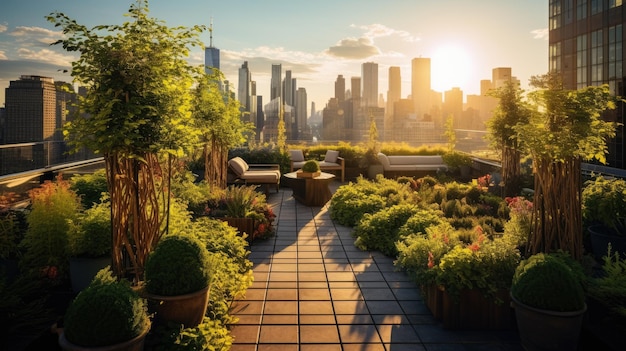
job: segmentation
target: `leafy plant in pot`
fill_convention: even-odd
[[[182,324],[189,328],[195,327],[202,322],[207,307],[211,276],[210,272],[211,268],[210,255],[204,244],[192,235],[179,234],[167,236],[160,240],[154,251],[149,254],[145,268],[145,295],[148,300],[149,310],[155,312],[157,320],[165,323],[170,322]]]
[[[582,283],[584,274],[579,264],[564,253],[554,254],[538,253],[521,262],[516,269],[511,288],[511,296],[522,344],[526,350],[572,350],[576,349],[586,307],[585,294]]]
[[[77,292],[87,287],[98,271],[111,264],[111,257],[112,237],[111,226],[110,207],[108,202],[103,202],[96,205],[80,214],[76,220],[71,220],[69,224],[68,237],[68,246],[70,278],[73,290]]]
[[[144,339],[150,329],[150,320],[147,313],[146,302],[133,290],[128,281],[114,278],[109,267],[99,272],[89,286],[79,293],[75,299],[67,309],[64,320],[64,328],[59,340],[60,346],[67,351],[82,351],[91,349],[100,350],[105,347],[110,346],[105,350],[143,350]],[[116,349],[111,345],[117,345]]]
[[[595,257],[600,258],[606,254],[609,242],[614,252],[618,252],[622,255],[626,255],[626,181],[622,179],[608,179],[600,176],[593,180],[587,181],[582,192],[582,215],[584,223],[588,225],[592,248]]]
[[[319,163],[315,160],[307,160],[303,165],[300,171],[298,172],[297,173],[297,177],[302,178],[312,178],[316,177],[320,175],[320,168]]]

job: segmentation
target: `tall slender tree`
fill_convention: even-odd
[[[525,148],[532,156],[535,174],[533,208],[533,226],[527,248],[530,254],[541,252],[568,251],[576,260],[582,257],[581,175],[581,161],[595,159],[604,163],[607,150],[606,140],[615,136],[615,124],[601,119],[601,112],[615,107],[615,97],[611,95],[607,86],[592,86],[574,91],[564,90],[558,75],[551,73],[531,78],[531,86],[537,88],[528,95],[533,108],[528,124],[517,124],[515,129]]]
[[[113,238],[113,269],[118,276],[132,274],[136,280],[141,280],[146,257],[167,229],[166,224],[169,212],[168,177],[161,172],[160,155],[179,156],[194,143],[194,134],[190,127],[190,90],[193,82],[192,69],[186,60],[191,46],[201,45],[198,38],[204,26],[168,28],[162,21],[149,17],[148,0],[137,0],[126,15],[130,20],[120,25],[98,25],[90,29],[60,12],[51,13],[46,19],[63,29],[66,38],[58,41],[67,51],[80,53],[78,59],[72,63],[72,75],[75,81],[86,88],[86,93],[79,101],[81,114],[65,126],[64,134],[69,144],[77,149],[84,146],[104,156],[111,205]]]
[[[527,124],[530,116],[530,110],[527,104],[523,99],[523,91],[516,85],[512,82],[507,82],[505,86],[496,90],[492,95],[500,100],[492,118],[487,122],[488,136],[491,146],[501,153],[502,167],[502,178],[504,185],[504,196],[514,196],[519,194],[520,188],[521,166],[521,144],[524,138],[519,138],[514,128],[517,124]]]

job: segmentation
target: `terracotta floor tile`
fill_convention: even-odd
[[[328,290],[329,289],[310,289],[303,288],[299,289],[299,299],[300,301],[307,300],[330,300],[330,294]]]
[[[257,342],[258,334],[260,329],[260,325],[236,325],[231,328],[231,335],[233,336],[235,343],[250,343],[254,344]]]
[[[335,314],[345,314],[349,315],[362,314],[369,314],[369,312],[366,303],[363,301],[333,301],[333,303]]]
[[[329,343],[339,343],[339,337],[337,327],[336,325],[300,325],[300,343],[314,343],[318,344]]]
[[[416,332],[411,325],[407,324],[402,324],[398,325],[378,325],[376,326],[379,332],[381,339],[384,343],[403,343],[401,344],[410,343],[420,343],[421,341]]]
[[[376,328],[374,325],[364,324],[359,325],[338,325],[340,336],[342,343],[380,343],[381,341]]]
[[[265,314],[263,317],[262,322],[263,325],[269,325],[273,324],[280,325],[294,325],[298,324],[298,314],[292,314],[289,315],[285,314],[277,314],[273,315],[269,314]]]
[[[332,305],[330,301],[299,301],[299,311],[300,315],[309,314],[334,314]]]
[[[267,291],[267,295],[266,299],[269,301],[276,300],[286,300],[284,301],[293,300],[297,300],[298,298],[298,290],[296,289],[283,289],[277,288],[275,289],[268,289]]]
[[[265,303],[264,314],[298,314],[298,301],[268,301]]]
[[[319,324],[317,325],[330,324],[335,325],[336,323],[335,319],[335,315],[330,314],[326,315],[319,315],[315,314],[307,315],[301,314],[299,317],[300,321],[300,325],[309,324]]]
[[[298,325],[262,325],[260,330],[260,334],[259,343],[275,343],[279,344],[286,343],[298,343]]]
[[[332,288],[330,292],[332,299],[336,301],[341,300],[350,300],[354,301],[363,300],[364,298],[361,292],[361,290],[352,288],[351,289],[347,288]]]

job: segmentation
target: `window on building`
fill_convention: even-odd
[[[561,70],[561,43],[559,42],[560,43],[551,44],[549,48],[550,64],[549,71],[552,72],[557,72]]]
[[[610,9],[611,8],[618,7],[622,5],[622,0],[609,0],[609,1],[608,5]]]
[[[573,22],[574,14],[574,9],[573,0],[564,0],[563,3],[562,16],[563,20],[562,21],[565,25],[569,24]]]
[[[587,40],[587,36],[588,35],[584,34],[577,37],[577,42],[576,46],[577,54],[577,61],[576,65],[577,77],[577,88],[580,89],[588,86],[588,80],[587,73],[588,75],[588,70],[587,66],[588,62],[587,56],[588,56]]]
[[[587,16],[587,0],[579,0],[577,3],[577,20],[585,19]]]
[[[550,30],[558,28],[561,26],[561,1],[559,0],[550,0],[549,7],[549,28]]]
[[[598,30],[591,33],[591,85],[601,85],[603,82],[603,30]]]
[[[602,12],[603,10],[603,0],[592,0],[590,1],[591,9],[591,15],[594,15]]]
[[[611,27],[608,28],[608,76],[611,92],[617,93],[617,81],[620,81],[623,74],[622,69],[623,65],[622,63],[623,59],[622,40],[623,35],[622,30],[622,24]]]

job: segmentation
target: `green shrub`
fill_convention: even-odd
[[[427,228],[431,226],[437,225],[443,223],[444,221],[441,217],[441,212],[429,209],[421,209],[409,218],[407,220],[405,224],[401,226],[398,233],[400,238],[413,234],[425,233]]]
[[[158,295],[167,296],[181,295],[198,291],[209,286],[211,275],[211,265],[209,253],[201,241],[190,235],[170,235],[161,239],[154,250],[148,256],[145,266],[145,287],[147,292]]]
[[[110,206],[108,202],[96,204],[80,214],[76,220],[70,220],[68,234],[68,252],[71,257],[101,257],[111,254],[112,244],[111,219]]]
[[[364,250],[377,250],[386,255],[394,257],[398,254],[395,244],[399,237],[399,229],[406,224],[408,219],[420,211],[417,206],[409,204],[400,204],[384,209],[372,214],[365,214],[356,227],[352,235],[356,237],[355,245]]]
[[[622,318],[626,318],[626,259],[621,258],[618,252],[611,252],[610,247],[607,255],[603,257],[602,275],[591,279],[589,291],[589,295],[604,305],[607,306],[611,313]]]
[[[582,214],[584,222],[588,225],[597,224],[601,224],[610,229],[617,234],[626,235],[626,180],[622,179],[606,179],[600,176],[594,180],[586,181],[582,194]]]
[[[373,213],[378,211],[386,206],[386,199],[383,197],[365,189],[357,184],[352,183],[340,186],[334,194],[330,201],[329,211],[331,218],[340,224],[353,227],[355,226],[365,213]]]
[[[315,160],[308,160],[303,164],[302,168],[301,168],[303,172],[310,172],[312,173],[320,171],[320,167],[318,162]]]
[[[108,190],[106,175],[104,168],[90,174],[74,175],[70,180],[70,189],[76,193],[81,199],[82,206],[87,209],[101,202],[102,197]]]
[[[540,253],[532,256],[520,263],[515,272],[511,289],[512,296],[521,302],[532,307],[560,312],[577,311],[583,308],[585,303],[585,294],[579,277],[563,259],[555,255]]]
[[[139,335],[149,327],[149,320],[145,301],[132,289],[128,281],[124,280],[116,281],[108,267],[98,273],[90,285],[79,294],[67,309],[64,320],[64,332],[67,339],[74,344],[87,347],[111,345],[131,339]]]
[[[162,327],[155,331],[155,337],[158,341],[154,346],[154,351],[195,351],[218,350],[229,350],[232,345],[233,339],[226,325],[219,320],[215,320],[205,317],[202,323],[193,328],[186,328],[182,329],[178,328]]]

